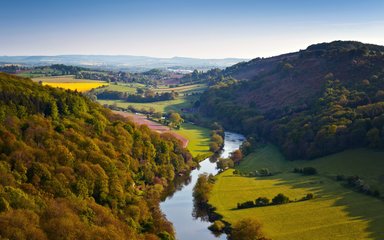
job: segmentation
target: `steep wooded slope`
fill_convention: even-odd
[[[40,86],[31,80],[0,73],[0,238],[16,239],[172,239],[173,229],[160,212],[158,204],[163,187],[178,173],[188,170],[194,163],[189,152],[183,148],[178,140],[168,135],[161,136],[145,127],[139,127],[84,97],[79,93]]]

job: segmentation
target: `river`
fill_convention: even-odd
[[[177,240],[211,240],[226,239],[226,235],[223,234],[217,238],[208,228],[211,224],[205,219],[197,218],[193,217],[193,201],[192,192],[197,180],[199,174],[206,173],[215,175],[219,172],[216,168],[216,163],[211,162],[209,158],[208,158],[201,162],[200,163],[200,168],[193,170],[188,178],[184,180],[184,181],[173,194],[167,197],[160,205],[162,211],[166,216],[167,219],[173,223],[176,233]],[[239,134],[229,132],[225,132],[224,145],[223,150],[220,156],[224,158],[229,157],[229,154],[240,147],[241,143],[245,140],[244,136]]]

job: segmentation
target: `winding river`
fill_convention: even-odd
[[[197,180],[199,174],[204,173],[212,174],[216,175],[218,173],[218,169],[216,169],[216,163],[212,162],[208,158],[201,162],[200,163],[200,168],[193,170],[190,174],[190,176],[186,176],[183,182],[178,184],[177,189],[163,201],[160,205],[162,212],[166,215],[167,219],[173,223],[176,233],[177,240],[195,240],[226,239],[225,234],[216,237],[208,228],[211,224],[207,219],[197,218],[193,216],[193,209],[194,207],[192,194],[193,188]],[[229,157],[229,154],[240,147],[241,143],[245,140],[244,136],[239,134],[229,132],[225,132],[224,147],[220,157],[224,158]]]

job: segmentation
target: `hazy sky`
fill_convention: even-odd
[[[270,56],[306,48],[309,44],[339,40],[353,40],[384,45],[384,0],[234,0],[230,1],[224,0],[44,0],[0,0],[0,55],[37,55],[84,54],[140,55],[162,57],[182,56],[208,58],[239,57],[249,58]]]

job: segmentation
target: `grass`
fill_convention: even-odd
[[[75,79],[73,75],[65,75],[67,76],[47,77],[43,77],[33,78],[32,80],[36,82],[40,82],[41,81],[43,85],[48,85],[54,87],[75,90],[82,92],[88,91],[94,88],[98,88],[99,87],[108,84],[105,82],[86,79]]]
[[[194,102],[197,98],[196,96],[182,96],[173,100],[163,101],[148,103],[137,103],[127,102],[119,100],[98,100],[99,103],[103,105],[104,104],[112,105],[116,104],[116,106],[124,108],[126,108],[131,105],[132,106],[139,109],[144,109],[149,110],[151,107],[155,109],[155,111],[160,112],[167,112],[171,110],[179,111],[180,112],[182,107],[183,108],[190,108]]]
[[[269,177],[259,177],[253,178],[234,175],[232,169],[228,170],[217,176],[217,180],[214,186],[209,202],[216,207],[218,213],[224,216],[224,220],[233,223],[240,219],[247,217],[257,218],[263,225],[263,229],[267,236],[275,239],[384,239],[384,201],[344,188],[340,183],[333,180],[332,176],[339,174],[351,175],[356,174],[373,184],[380,185],[384,167],[384,153],[363,149],[351,150],[310,161],[286,161],[277,149],[271,145],[267,146],[246,157],[237,169],[248,172],[266,168],[277,174]],[[283,193],[293,199],[298,199],[309,193],[314,193],[316,198],[312,200],[281,205],[239,210],[235,210],[237,203],[255,199],[260,196],[272,198],[279,193]],[[302,167],[305,166],[312,166],[318,169],[319,174],[315,176],[302,176],[291,172],[294,167]]]
[[[153,88],[152,90],[159,93],[168,92],[174,91],[179,93],[179,95],[176,99],[172,100],[163,101],[147,103],[137,103],[129,102],[118,100],[99,100],[97,101],[102,104],[115,105],[119,107],[126,108],[130,105],[138,109],[143,109],[148,110],[153,107],[157,112],[167,112],[171,110],[181,112],[181,108],[192,108],[193,104],[200,96],[194,95],[185,96],[186,94],[197,93],[202,91],[207,88],[207,84],[194,84],[192,85],[188,85],[171,88],[163,86],[159,86],[158,88]],[[136,89],[146,87],[142,84],[134,83],[119,83],[118,85],[112,84],[102,89],[105,90],[125,92],[132,94],[136,93]]]
[[[144,84],[136,83],[131,83],[127,84],[123,83],[119,83],[117,84],[111,84],[102,89],[103,90],[111,91],[126,92],[131,94],[135,94],[138,87],[139,88],[144,88],[145,86]]]
[[[172,91],[180,93],[199,92],[201,92],[208,88],[206,84],[193,84],[191,85],[186,85],[172,88],[166,87],[161,86],[155,89],[153,89],[153,91],[161,93],[162,92],[172,92]]]
[[[173,131],[188,139],[189,141],[187,148],[189,149],[191,153],[194,157],[200,155],[205,155],[210,153],[209,149],[210,137],[210,130],[206,128],[201,127],[188,123],[183,123],[182,126],[183,127],[179,130],[171,130]]]

